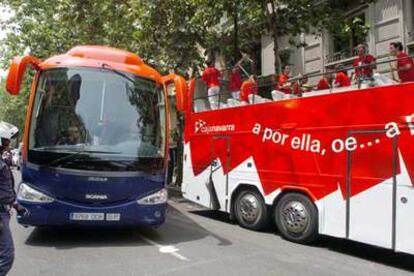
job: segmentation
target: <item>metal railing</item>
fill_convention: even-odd
[[[357,56],[357,51],[358,50],[354,49],[351,51],[341,51],[326,55],[325,57],[328,64],[350,59],[356,56]]]
[[[411,60],[414,56],[414,54],[405,58],[401,58],[399,59],[395,58],[391,59],[389,57],[385,57],[386,60],[376,62],[371,64],[356,66],[349,66],[336,69],[328,70],[324,72],[301,75],[293,77],[287,80],[288,83],[293,83],[297,82],[300,88],[304,78],[311,78],[318,77],[331,74],[335,74],[338,72],[374,67],[378,65],[390,63],[411,58]],[[221,83],[219,93],[211,95],[207,95],[207,87],[204,86],[202,90],[204,95],[200,97],[193,97],[192,102],[194,107],[195,101],[200,100],[205,100],[206,104],[210,105],[210,97],[217,97],[217,109],[219,109],[225,105],[222,101],[231,98],[231,93],[227,90],[228,80],[221,80]],[[264,81],[259,78],[257,85],[254,87],[258,89],[258,94],[263,95],[261,98],[272,100],[272,96],[271,94],[272,90],[277,90],[276,88],[277,82],[273,79],[270,81]],[[370,79],[364,78],[362,75],[356,82],[358,90],[361,86],[364,81],[370,81]],[[302,93],[296,94],[292,93],[293,96],[301,97]],[[334,89],[333,85],[330,85],[330,93],[332,93]],[[253,94],[253,103],[255,103],[255,94]],[[200,78],[197,79],[201,82]],[[211,107],[207,110],[211,110]]]
[[[208,88],[203,84],[202,91],[203,95],[198,97],[193,97],[192,101],[194,109],[196,102],[202,100],[204,105],[208,105],[210,107],[206,109],[208,110],[215,110],[211,106],[210,98],[215,97],[217,102],[216,109],[221,109],[228,104],[223,101],[230,99],[237,101],[239,105],[243,105],[242,101],[239,100],[232,97],[231,92],[227,88],[228,81],[221,82],[219,93],[208,95]],[[253,88],[257,89],[258,93],[263,96],[252,94],[252,102],[249,102],[250,104],[259,103],[258,98],[263,99],[272,100],[271,91],[276,89],[276,82],[272,81],[268,82],[259,81]],[[202,80],[198,78],[198,80],[201,84]],[[197,84],[195,89],[199,89],[197,86]],[[197,112],[201,112],[206,110],[202,110]]]
[[[387,60],[382,61],[378,61],[374,63],[356,66],[346,66],[339,68],[335,69],[331,69],[324,72],[313,73],[297,76],[291,78],[286,82],[293,82],[298,81],[306,77],[308,78],[312,78],[329,74],[332,74],[343,71],[347,71],[351,70],[369,68],[374,67],[378,65],[387,64],[391,64],[391,63],[403,60],[409,59],[413,59],[414,55],[409,55],[408,57],[402,58],[396,58],[390,59],[390,56],[386,57],[383,58]]]

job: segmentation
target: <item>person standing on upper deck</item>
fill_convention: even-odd
[[[239,99],[240,95],[240,90],[242,83],[241,78],[240,71],[238,67],[234,66],[231,71],[229,82],[228,89],[234,99]]]
[[[241,87],[240,94],[240,101],[244,102],[249,103],[249,95],[253,94],[257,96],[258,92],[257,78],[255,75],[251,75],[248,80],[244,81]]]
[[[284,65],[283,68],[282,73],[278,75],[277,80],[277,85],[276,89],[281,91],[287,94],[291,94],[292,93],[292,89],[291,88],[292,84],[287,81],[289,80],[291,71],[289,65]]]
[[[399,76],[400,82],[402,83],[414,81],[414,65],[413,60],[409,55],[404,52],[403,53],[404,48],[401,42],[394,42],[390,44],[390,54],[395,57],[396,57],[397,61],[397,66],[392,68],[393,71],[397,71]]]
[[[240,96],[240,91],[242,83],[242,79],[241,77],[240,70],[242,62],[246,59],[249,59],[247,55],[242,53],[242,57],[241,58],[233,67],[230,73],[230,75],[228,89],[231,94],[233,99],[239,100]]]
[[[362,44],[361,44],[356,47],[358,56],[353,62],[353,66],[355,70],[354,77],[356,81],[360,80],[371,79],[373,76],[374,70],[376,69],[376,65],[375,64],[376,60],[374,56],[368,53],[366,46]]]
[[[221,75],[220,71],[216,68],[215,69],[214,62],[212,61],[208,61],[207,63],[207,67],[204,72],[201,78],[204,82],[206,84],[208,91],[207,89],[208,98],[210,105],[211,109],[217,109],[220,96],[220,80]]]

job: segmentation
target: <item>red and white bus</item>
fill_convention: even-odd
[[[273,99],[258,98],[257,103],[243,105],[231,99],[224,93],[220,96],[221,108],[210,111],[205,85],[201,80],[193,80],[190,84],[190,98],[185,109],[184,155],[182,192],[184,197],[201,205],[231,214],[242,227],[257,230],[274,221],[283,238],[300,243],[309,243],[321,234],[353,240],[395,250],[401,252],[414,253],[414,185],[414,83],[402,84],[384,83],[380,86],[363,88],[351,87],[328,91],[309,92],[298,98],[284,97],[273,91]]]

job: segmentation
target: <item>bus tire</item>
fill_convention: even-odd
[[[268,222],[268,209],[262,197],[258,192],[254,190],[246,189],[238,193],[235,199],[234,206],[234,215],[239,225],[246,229],[255,230],[259,230],[264,229]]]
[[[276,225],[282,237],[287,240],[299,243],[306,244],[314,242],[318,236],[318,212],[315,206],[307,196],[299,193],[287,193],[278,201],[274,209],[274,217]]]

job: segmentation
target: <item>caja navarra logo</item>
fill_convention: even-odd
[[[200,119],[195,122],[195,129],[194,133],[201,133],[222,132],[234,131],[236,127],[235,126],[234,124],[216,125],[210,126],[203,120]]]
[[[207,123],[205,121],[201,120],[197,120],[195,123],[195,133],[197,133],[201,131],[201,129],[207,126]]]

